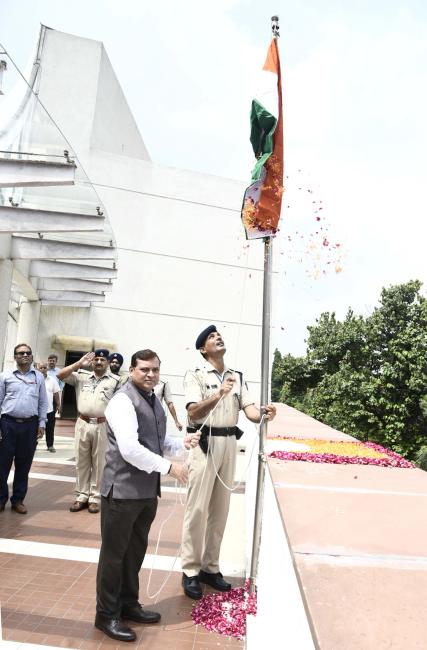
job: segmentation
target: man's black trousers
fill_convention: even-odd
[[[46,445],[48,448],[53,447],[54,443],[54,433],[56,420],[55,417],[55,409],[54,411],[48,412],[47,415],[45,434],[46,440]]]
[[[14,418],[4,415],[2,415],[0,424],[2,435],[2,439],[0,442],[0,503],[6,503],[9,496],[8,484],[7,483],[12,464],[14,461],[15,470],[11,503],[18,503],[23,501],[26,495],[28,487],[28,475],[30,470],[37,445],[38,421],[38,417],[35,417],[30,420],[23,422],[16,422]]]
[[[139,595],[139,574],[145,555],[148,543],[148,535],[157,510],[157,497],[145,499],[112,499],[112,489],[109,496],[101,498],[101,537],[102,541],[97,576],[97,612],[112,618],[120,618],[122,607],[137,604]]]

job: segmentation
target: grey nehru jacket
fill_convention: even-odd
[[[101,485],[101,494],[106,498],[113,487],[113,499],[137,499],[152,498],[160,495],[160,474],[156,472],[148,473],[136,467],[125,461],[121,454],[113,431],[107,421],[107,433],[109,446],[106,455],[106,462]],[[140,393],[132,381],[128,381],[117,393],[122,392],[128,396],[135,408],[138,424],[138,441],[152,452],[163,456],[163,451],[166,432],[166,417],[163,409],[158,399],[154,399],[154,407],[152,408],[145,398]]]

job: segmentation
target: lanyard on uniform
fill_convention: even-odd
[[[27,381],[24,377],[20,376],[17,375],[15,371],[14,374],[16,378],[17,379],[23,382],[24,384],[29,385],[37,384],[37,380],[36,378],[32,381]]]

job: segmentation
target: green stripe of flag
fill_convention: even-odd
[[[251,132],[250,139],[257,162],[252,172],[252,182],[259,180],[263,166],[273,152],[273,137],[277,122],[277,118],[272,115],[258,100],[253,100],[251,110]]]

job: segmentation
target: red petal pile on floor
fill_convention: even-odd
[[[249,584],[247,580],[245,587],[234,588],[227,592],[219,593],[212,593],[205,596],[193,607],[192,614],[193,622],[204,626],[207,630],[234,637],[241,639],[246,635],[246,618],[247,614],[256,615],[256,593],[249,593]]]

